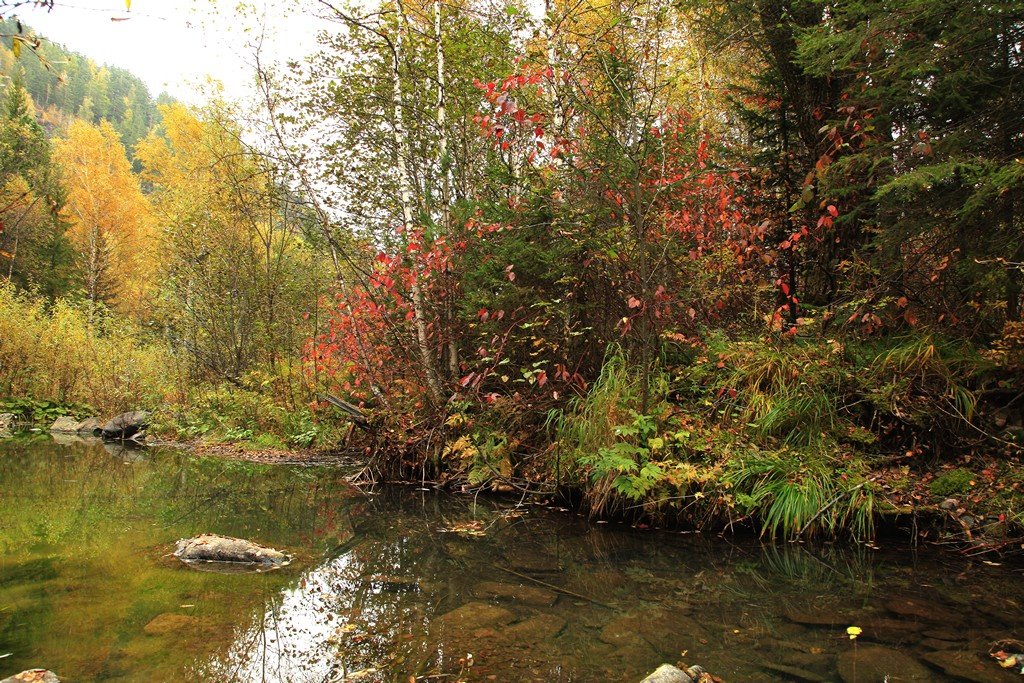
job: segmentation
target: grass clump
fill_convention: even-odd
[[[735,507],[743,514],[758,518],[764,537],[793,539],[807,535],[836,536],[848,530],[856,539],[867,539],[873,535],[875,500],[870,481],[865,478],[865,467],[860,460],[832,457],[804,449],[800,450],[784,449],[770,452],[756,452],[731,460],[726,466],[724,482],[731,491]]]

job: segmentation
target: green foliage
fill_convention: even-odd
[[[968,470],[961,468],[956,468],[943,473],[929,484],[929,489],[931,493],[937,496],[948,496],[956,494],[964,494],[970,491],[977,476]]]
[[[755,516],[764,536],[792,539],[802,536],[819,534],[836,535],[849,531],[855,538],[870,539],[874,528],[874,494],[870,483],[863,478],[864,466],[859,461],[827,456],[823,453],[807,449],[754,452],[727,462],[723,482],[730,488],[736,506],[743,514]]]
[[[71,403],[62,401],[40,400],[29,398],[13,398],[5,400],[0,400],[0,412],[7,412],[17,415],[20,419],[47,426],[59,417],[64,416],[69,416],[82,419],[96,415],[96,411],[91,406],[84,404]]]

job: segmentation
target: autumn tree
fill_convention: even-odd
[[[154,273],[155,227],[151,208],[132,169],[118,135],[111,124],[104,121],[97,126],[77,119],[55,146],[55,157],[61,166],[68,191],[68,199],[65,214],[70,224],[69,234],[77,250],[82,283],[86,298],[94,304],[107,304],[124,313],[140,315],[145,311]]]
[[[19,79],[14,79],[4,94],[2,118],[0,123],[0,271],[1,275],[23,287],[36,288],[50,298],[67,292],[71,269],[71,251],[59,213],[66,197],[52,158],[51,145],[35,118],[35,106]]]
[[[198,113],[176,104],[162,107],[162,126],[139,145],[136,153],[143,166],[143,177],[153,188],[155,211],[164,230],[161,243],[159,316],[173,334],[175,342],[189,351],[201,372],[239,383],[247,372],[258,367],[276,368],[278,363],[296,359],[310,331],[303,332],[303,314],[317,307],[327,264],[317,242],[315,225],[302,198],[290,191],[271,159],[245,144],[233,111],[225,105],[216,105]]]

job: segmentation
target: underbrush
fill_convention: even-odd
[[[251,371],[237,383],[215,383],[203,377],[189,357],[179,354],[171,345],[135,323],[117,317],[102,307],[92,307],[86,302],[59,300],[52,304],[0,282],[0,412],[14,413],[19,419],[44,425],[63,415],[108,417],[127,411],[143,409],[154,412],[152,430],[163,438],[239,442],[261,449],[305,448],[334,444],[345,424],[335,425],[328,416],[315,417],[307,402],[311,393],[301,377],[301,370]]]
[[[0,395],[11,401],[27,400],[53,408],[67,408],[69,413],[111,415],[130,410],[155,407],[175,397],[184,374],[184,365],[168,346],[129,323],[96,308],[90,310],[88,304],[59,300],[50,307],[42,299],[18,292],[8,284],[0,284]]]
[[[237,443],[247,448],[262,450],[302,449],[334,446],[349,426],[344,419],[334,420],[330,413],[315,413],[306,399],[311,391],[287,371],[255,370],[245,375],[236,383],[202,384],[193,388],[186,400],[168,406],[159,417],[158,428],[165,437],[183,440],[199,440],[211,443]]]
[[[923,466],[977,443],[979,430],[973,422],[988,365],[975,351],[924,335],[863,343],[832,340],[731,340],[717,334],[695,348],[683,364],[664,365],[649,381],[653,397],[646,411],[640,412],[640,378],[621,349],[613,349],[588,393],[548,416],[559,464],[582,491],[585,504],[594,516],[614,515],[703,526],[749,523],[771,538],[850,535],[862,539],[872,537],[880,502],[874,469],[893,457],[914,457]]]

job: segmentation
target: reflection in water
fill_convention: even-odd
[[[156,450],[110,453],[98,444],[33,439],[0,444],[0,549],[0,656],[0,676],[42,664],[75,681],[217,680],[254,682],[408,681],[410,676],[445,676],[441,680],[560,681],[637,680],[660,663],[685,658],[733,681],[868,680],[882,668],[923,667],[929,680],[944,680],[942,670],[981,680],[1017,680],[984,657],[991,640],[1024,637],[1013,569],[966,563],[947,556],[789,545],[771,547],[585,523],[580,517],[538,508],[515,511],[399,487],[364,495],[345,484],[342,470],[262,466]],[[248,538],[295,554],[293,565],[266,574],[228,575],[192,571],[168,555],[174,540],[206,531]],[[871,653],[871,662],[860,661],[844,630],[861,625],[860,652]]]

